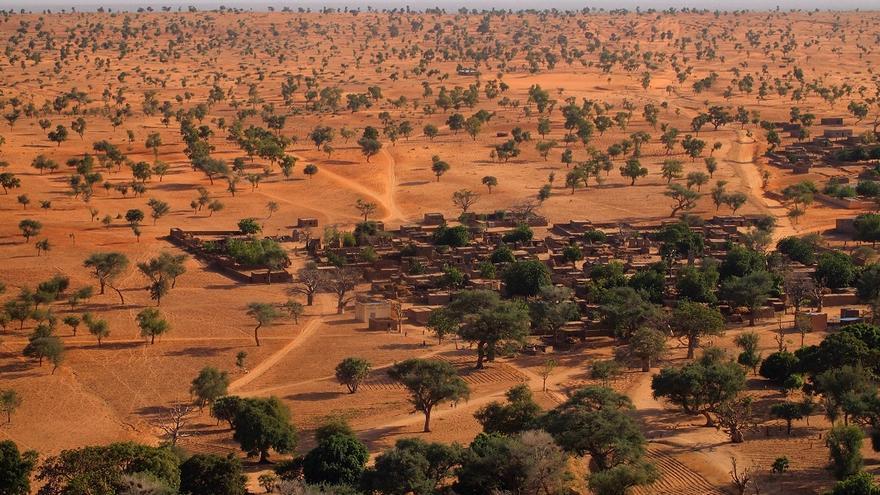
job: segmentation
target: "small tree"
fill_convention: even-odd
[[[136,319],[141,331],[141,336],[145,338],[149,338],[151,344],[155,344],[155,337],[167,333],[170,329],[170,325],[162,316],[158,309],[154,308],[147,308],[138,313]]]
[[[481,179],[482,184],[486,186],[490,195],[492,192],[492,188],[498,186],[498,181],[496,177],[492,176],[486,176]]]
[[[254,329],[254,337],[256,345],[260,347],[259,332],[260,327],[271,325],[275,320],[281,316],[279,311],[273,304],[258,302],[252,302],[247,305],[247,314],[253,318],[257,323]]]
[[[461,189],[453,193],[452,203],[462,211],[462,215],[466,214],[472,205],[473,206],[479,199],[479,194],[467,189]]]
[[[11,423],[11,415],[22,405],[22,400],[19,394],[14,389],[7,389],[5,390],[0,390],[0,412],[6,416],[6,424]]]
[[[441,403],[450,401],[455,402],[469,397],[469,388],[465,381],[459,377],[455,368],[449,362],[437,360],[409,359],[394,365],[389,369],[388,373],[391,378],[401,383],[410,393],[410,402],[415,410],[423,413],[425,417],[423,432],[430,432],[430,420],[432,411],[435,406]]]
[[[629,343],[629,351],[631,355],[639,359],[641,362],[643,372],[648,372],[654,360],[660,358],[666,351],[666,336],[660,331],[652,328],[642,327],[634,332],[630,338]]]
[[[377,211],[378,205],[374,202],[368,202],[361,199],[356,200],[355,207],[360,213],[363,217],[363,221],[366,222],[368,221],[368,217]]]
[[[24,219],[19,222],[19,229],[26,240],[26,243],[28,243],[30,238],[40,234],[42,228],[42,224],[38,221],[30,219]]]
[[[772,417],[784,420],[786,423],[786,429],[787,435],[791,436],[793,421],[803,419],[804,415],[804,409],[802,404],[788,401],[780,403],[773,404],[770,409],[770,413]]]
[[[338,364],[335,371],[336,377],[339,383],[346,386],[351,394],[356,393],[361,382],[369,375],[371,368],[370,363],[364,359],[353,357],[348,357]]]
[[[640,161],[635,158],[631,158],[626,161],[625,165],[620,167],[620,171],[621,175],[631,179],[631,185],[634,185],[638,178],[646,176],[648,173],[648,169],[642,166]]]
[[[190,390],[190,394],[196,399],[196,403],[201,410],[206,405],[210,405],[218,398],[227,395],[229,383],[228,373],[209,366],[207,366],[200,371],[197,377],[192,380]]]
[[[441,176],[451,169],[450,165],[446,161],[441,160],[439,156],[436,155],[432,157],[432,162],[431,169],[436,177],[436,181],[439,182]]]

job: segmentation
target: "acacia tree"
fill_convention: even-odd
[[[469,388],[466,382],[460,377],[452,364],[446,361],[418,359],[409,359],[392,366],[388,371],[389,376],[403,385],[410,393],[409,400],[415,411],[424,413],[425,419],[423,432],[430,432],[430,420],[432,411],[435,406],[444,402],[456,402],[469,397]]]
[[[467,189],[461,189],[453,193],[452,201],[455,206],[462,210],[462,215],[467,213],[471,206],[473,206],[479,199],[479,194]]]
[[[257,324],[254,329],[254,337],[256,345],[260,347],[259,330],[261,327],[270,325],[281,316],[280,311],[273,305],[269,303],[257,302],[252,302],[247,305],[247,314],[253,318]]]
[[[360,213],[363,217],[363,221],[366,222],[368,221],[368,216],[376,212],[378,208],[377,204],[374,202],[368,202],[361,199],[356,200],[355,207]]]
[[[156,336],[164,334],[170,330],[170,325],[162,316],[158,310],[154,308],[147,308],[138,313],[136,320],[141,330],[141,336],[145,338],[149,337],[151,345],[155,343]]]
[[[125,272],[129,264],[129,260],[124,254],[116,252],[108,252],[106,253],[94,253],[87,258],[84,262],[84,267],[93,270],[92,274],[98,281],[100,289],[100,294],[104,294],[106,285],[116,291],[120,299],[121,304],[125,304],[124,297],[121,291],[114,285],[116,280]]]

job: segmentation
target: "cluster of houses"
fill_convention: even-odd
[[[836,153],[861,144],[860,137],[855,135],[853,129],[844,127],[844,118],[835,117],[820,119],[820,126],[824,127],[820,136],[816,136],[809,140],[792,143],[771,152],[767,153],[768,162],[772,165],[789,170],[796,174],[804,174],[809,173],[812,167],[819,163],[830,164],[836,164],[835,158]],[[800,123],[777,122],[773,125],[793,138],[798,139],[802,136],[803,127]]]
[[[433,242],[434,232],[441,226],[457,225],[437,213],[425,214],[421,223],[401,226],[398,230],[386,231],[372,247],[369,259],[365,259],[363,246],[322,246],[318,239],[311,240],[313,253],[326,267],[331,259],[346,258],[348,266],[360,268],[370,288],[355,299],[355,318],[373,329],[393,329],[395,324],[394,305],[401,304],[400,315],[413,325],[426,325],[432,311],[450,302],[456,289],[502,290],[502,282],[497,278],[482,278],[480,263],[490,258],[506,234],[512,233],[518,222],[509,215],[500,214],[468,225],[472,240],[465,246],[439,248]],[[616,261],[622,264],[627,275],[661,260],[660,245],[655,234],[674,220],[634,224],[622,223],[594,223],[587,220],[577,220],[549,225],[542,217],[533,217],[529,223],[545,234],[510,246],[515,260],[539,260],[547,266],[553,284],[571,288],[584,317],[580,321],[570,322],[562,331],[569,341],[607,334],[599,322],[599,306],[588,301],[586,288],[591,267]],[[693,229],[704,236],[704,256],[723,258],[728,250],[758,218],[743,216],[718,216]],[[443,285],[444,274],[452,266],[465,275],[465,287],[450,288]],[[761,313],[764,318],[784,309],[783,300],[771,300]],[[573,262],[563,254],[571,244],[577,245],[582,255],[581,261]],[[601,241],[590,241],[585,234],[592,231],[602,231]],[[729,308],[722,308],[732,321],[740,318]],[[674,286],[676,266],[666,282]],[[681,267],[690,261],[681,259]]]

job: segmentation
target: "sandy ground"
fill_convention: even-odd
[[[481,67],[480,83],[499,77],[511,88],[502,95],[519,104],[504,106],[482,97],[476,108],[458,110],[467,117],[480,108],[495,114],[475,139],[444,125],[452,111],[426,114],[419,108],[432,103],[441,85],[465,87],[476,79],[455,75],[456,61],[434,60],[435,75],[415,74],[418,58],[401,55],[408,48],[439,44],[401,28],[401,36],[385,36],[393,17],[377,14],[141,14],[137,15],[82,14],[7,16],[0,24],[0,38],[8,40],[25,21],[23,40],[11,53],[41,52],[40,61],[0,60],[0,102],[8,114],[12,98],[39,106],[75,88],[89,95],[87,129],[56,146],[40,127],[39,119],[70,128],[71,110],[24,117],[1,129],[0,157],[23,185],[0,198],[0,280],[7,286],[4,301],[58,272],[70,277],[73,288],[96,284],[81,262],[92,252],[123,251],[134,264],[175,248],[163,238],[170,229],[232,229],[240,218],[258,217],[266,234],[287,233],[301,216],[346,229],[358,220],[357,198],[377,203],[376,217],[391,227],[417,220],[426,212],[459,213],[451,201],[453,191],[465,188],[481,193],[475,210],[488,212],[533,199],[553,173],[552,196],[538,208],[551,222],[583,217],[595,221],[642,221],[668,218],[671,208],[660,166],[668,157],[684,161],[685,173],[704,170],[703,160],[689,160],[678,147],[668,156],[656,130],[640,116],[644,103],[665,104],[658,119],[686,132],[693,117],[710,103],[759,111],[762,119],[787,121],[791,100],[772,93],[764,100],[737,91],[728,99],[721,93],[736,77],[732,67],[772,80],[799,66],[807,79],[822,78],[827,84],[874,85],[863,67],[877,64],[877,54],[858,48],[873,43],[877,14],[746,14],[716,17],[710,14],[593,16],[582,29],[574,18],[554,17],[545,24],[532,14],[512,18],[494,36],[511,47],[515,29],[537,24],[545,42],[567,31],[572,45],[587,45],[587,31],[620,48],[676,53],[695,73],[680,85],[669,63],[660,63],[647,88],[640,86],[640,73],[616,68],[609,74],[590,64],[564,63],[529,74],[523,52],[516,54],[505,71],[493,60]],[[11,324],[0,339],[0,388],[15,388],[23,397],[23,405],[0,435],[47,455],[82,445],[128,439],[158,443],[158,417],[166,406],[189,399],[189,383],[203,366],[214,366],[233,373],[232,392],[250,396],[276,395],[291,407],[296,425],[303,431],[300,451],[312,445],[308,431],[332,414],[347,418],[374,453],[402,436],[420,435],[421,415],[410,413],[403,390],[385,377],[384,366],[415,355],[445,359],[457,365],[473,389],[470,401],[436,411],[430,440],[469,442],[479,428],[471,413],[520,382],[540,391],[539,358],[504,359],[477,373],[470,368],[474,354],[449,342],[438,346],[421,328],[407,327],[406,334],[367,331],[348,314],[336,316],[330,296],[322,296],[298,324],[284,320],[262,331],[263,346],[255,347],[245,305],[251,301],[281,302],[291,297],[288,284],[244,286],[189,259],[187,270],[160,307],[173,329],[151,346],[140,339],[133,315],[150,305],[146,278],[130,268],[118,283],[127,298],[123,306],[111,290],[75,308],[61,302],[51,305],[59,316],[90,311],[109,321],[111,334],[100,347],[82,328],[76,337],[64,326],[59,330],[67,349],[65,363],[53,374],[20,356],[34,323]],[[650,374],[632,372],[612,385],[632,396],[651,442],[648,456],[662,468],[663,480],[639,493],[720,493],[727,485],[730,455],[766,470],[779,452],[792,458],[792,473],[762,480],[767,493],[816,493],[831,483],[820,433],[828,426],[817,416],[787,439],[774,424],[770,435],[756,431],[744,445],[730,446],[716,430],[697,427],[699,418],[683,418],[650,398]],[[242,180],[235,196],[189,167],[175,122],[168,127],[141,110],[144,91],[156,90],[157,100],[185,110],[205,100],[214,81],[246,109],[250,81],[263,102],[290,114],[281,133],[297,140],[287,151],[299,158],[292,179],[283,178],[277,168],[254,189]],[[590,145],[600,151],[638,131],[652,135],[640,158],[650,173],[632,186],[615,169],[599,183],[572,192],[563,185],[567,167],[559,162],[565,131],[559,109],[566,98],[607,102],[618,112],[627,101],[636,107],[628,127],[594,135]],[[734,124],[713,131],[711,125],[698,132],[720,164],[704,193],[720,180],[749,197],[739,212],[774,214],[779,224],[775,237],[829,229],[844,212],[815,203],[795,226],[786,218],[786,207],[764,197],[761,172],[769,169],[771,191],[805,178],[767,167],[758,156],[765,147],[761,131],[750,124],[756,143]],[[144,197],[98,188],[88,205],[68,194],[66,160],[92,150],[92,143],[106,138],[134,161],[155,159],[143,142],[152,131],[162,136],[157,158],[171,165],[166,177],[149,179]],[[286,110],[279,89],[286,74],[314,75],[319,87],[337,87],[345,94],[378,85],[386,98],[365,111],[307,112],[304,81],[294,95],[294,105]],[[368,124],[381,129],[380,112],[412,122],[415,133],[392,144],[383,136],[383,150],[367,164],[354,139],[345,142],[337,131],[330,156],[313,146],[306,135],[317,125],[360,130]],[[546,408],[560,402],[571,388],[587,383],[586,368],[594,358],[611,355],[611,342],[598,342],[579,352],[557,356],[561,363],[538,398]],[[548,138],[561,143],[544,161],[536,150],[538,115],[524,113],[531,85],[540,83],[557,101]],[[202,413],[183,444],[196,452],[238,452],[227,430]],[[229,97],[207,110],[214,156],[229,161],[244,154],[217,124],[236,118]],[[370,359],[375,371],[359,393],[350,396],[333,380],[333,367],[347,355]],[[149,197],[169,202],[172,211],[154,225],[147,219],[138,240],[120,218],[130,208],[145,209]],[[749,29],[760,30],[768,40],[788,28],[799,41],[784,64],[781,50],[739,49]],[[522,145],[522,154],[506,163],[492,162],[489,153],[515,125],[532,132],[533,140]],[[652,34],[652,26],[677,38],[700,39],[703,28],[718,36],[713,50],[723,61],[702,59],[693,43],[681,50]],[[40,255],[19,234],[17,224],[26,217],[39,220],[53,249]],[[820,116],[846,116],[847,97],[831,105],[813,94],[797,105]],[[57,47],[67,44],[65,30],[79,40],[92,28],[95,46],[61,59]],[[201,186],[226,207],[214,215],[188,208]],[[480,18],[427,15],[413,16],[432,25],[476,27]],[[97,25],[121,29],[126,16],[143,34],[128,41],[126,55],[119,57],[119,34]],[[61,164],[59,172],[42,174],[29,165],[41,153]],[[128,103],[133,111],[117,129],[101,114]],[[114,186],[133,180],[126,166],[101,172]],[[711,89],[696,95],[692,82],[716,70],[719,79]],[[438,181],[430,169],[433,154],[452,165]],[[711,217],[716,209],[705,195],[691,213]],[[234,366],[236,352],[247,351],[249,372],[240,374]],[[108,228],[90,219],[89,207],[114,219]],[[775,398],[757,379],[749,384],[762,401]],[[440,135],[429,141],[420,130],[428,122],[440,127]],[[56,42],[56,50],[34,42],[40,29]],[[485,175],[499,178],[490,195],[480,181]],[[809,178],[827,178],[841,172],[819,168]],[[230,42],[225,35],[238,29],[249,41]],[[319,173],[310,178],[301,173],[305,164],[317,164]],[[267,161],[248,161],[248,173],[259,172]],[[587,150],[573,145],[575,161],[586,160]],[[608,40],[627,26],[633,33],[626,39]],[[32,203],[23,209],[16,197],[27,193]],[[772,349],[771,324],[760,328]],[[278,202],[279,211],[269,216],[267,202]],[[434,95],[424,98],[422,82],[429,83]],[[306,261],[289,246],[296,266]],[[264,125],[258,116],[246,118],[246,124]],[[409,102],[399,107],[389,102],[402,96]],[[732,331],[718,343],[730,348]],[[367,35],[371,24],[384,34]],[[665,364],[681,361],[677,351]]]

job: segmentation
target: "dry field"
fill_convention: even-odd
[[[552,194],[537,210],[552,222],[573,219],[641,221],[669,218],[671,208],[660,166],[668,157],[659,130],[645,121],[641,109],[650,102],[659,109],[658,121],[690,134],[691,120],[709,105],[744,106],[769,121],[788,121],[791,105],[824,117],[848,117],[847,102],[874,94],[878,13],[706,13],[594,15],[513,14],[492,19],[488,35],[477,32],[482,16],[451,14],[157,12],[149,13],[67,13],[10,15],[0,18],[0,35],[7,52],[0,60],[0,114],[22,109],[20,118],[0,122],[0,159],[22,184],[0,196],[0,280],[6,287],[3,301],[57,273],[70,277],[72,288],[96,284],[82,262],[91,252],[124,252],[134,264],[175,248],[164,238],[170,229],[234,229],[240,218],[257,217],[267,235],[288,233],[299,217],[317,217],[321,226],[351,227],[360,217],[353,205],[359,198],[379,205],[374,217],[393,227],[434,212],[457,216],[451,193],[464,188],[481,193],[474,210],[489,212],[534,199],[553,173]],[[118,282],[126,304],[110,289],[76,308],[60,302],[52,305],[59,317],[89,311],[107,320],[112,334],[100,345],[81,327],[77,337],[60,325],[67,356],[57,371],[21,356],[34,322],[11,323],[0,337],[0,389],[14,388],[24,402],[0,436],[48,455],[67,448],[127,439],[158,443],[157,415],[172,403],[189,400],[189,383],[208,364],[233,373],[232,392],[247,396],[276,395],[291,407],[297,427],[306,432],[331,414],[346,417],[374,452],[407,435],[420,435],[421,416],[410,414],[404,390],[386,378],[382,368],[406,357],[435,356],[458,365],[472,389],[471,401],[437,411],[431,439],[467,442],[480,430],[471,413],[519,382],[541,390],[537,357],[502,360],[481,371],[470,369],[474,351],[437,342],[421,328],[407,326],[407,334],[367,331],[347,314],[337,316],[331,295],[321,295],[298,325],[286,320],[263,330],[263,345],[255,347],[245,305],[251,301],[281,302],[289,298],[289,284],[251,285],[237,283],[189,258],[186,273],[160,305],[172,328],[152,346],[141,338],[133,316],[151,305],[147,279],[131,266]],[[650,396],[650,374],[631,371],[612,385],[632,396],[650,442],[650,457],[663,471],[662,481],[637,493],[724,493],[731,454],[765,470],[777,455],[789,455],[791,472],[762,482],[763,493],[817,493],[832,482],[820,433],[829,425],[819,414],[788,439],[772,421],[737,447],[726,443],[724,434],[671,410]],[[298,158],[292,177],[284,178],[276,163],[255,189],[243,180],[233,197],[222,177],[212,181],[191,166],[173,113],[205,104],[214,85],[225,94],[194,124],[210,128],[211,157],[232,161],[247,154],[225,136],[238,111],[255,108],[244,124],[262,126],[261,108],[287,117],[280,134],[294,140],[286,152]],[[766,166],[759,157],[768,146],[759,127],[732,123],[715,130],[708,124],[696,135],[708,144],[700,159],[691,160],[678,145],[671,155],[684,161],[684,172],[702,171],[711,147],[720,167],[703,192],[720,180],[749,199],[737,213],[766,213],[778,217],[777,235],[828,230],[842,211],[816,205],[793,226],[784,206],[763,197],[762,170],[770,171],[770,190],[802,179]],[[611,105],[610,116],[632,104],[630,124],[595,133],[588,145],[601,151],[638,131],[650,134],[640,159],[649,172],[633,186],[618,171],[624,160],[618,156],[610,173],[573,192],[564,185],[567,168],[560,160],[566,131],[561,110],[568,98]],[[88,203],[70,193],[68,159],[94,152],[93,143],[107,139],[132,161],[154,162],[154,151],[144,144],[151,132],[162,137],[155,156],[170,166],[164,178],[151,177],[142,196],[97,186]],[[562,358],[539,402],[550,408],[586,379],[588,363],[613,351],[610,340]],[[797,104],[773,91],[759,99],[759,81],[788,80],[796,66],[806,80],[851,87],[852,92],[832,103],[813,93]],[[433,106],[439,90],[501,80],[509,88],[493,100],[481,95],[475,107],[445,110]],[[238,452],[229,432],[203,413],[183,445],[195,451]],[[365,126],[383,127],[383,111],[394,121],[408,120],[415,131],[393,143],[383,134],[381,151],[367,162],[356,142]],[[528,89],[537,83],[556,101],[547,138],[559,142],[545,161],[536,150],[538,117]],[[332,376],[336,362],[353,355],[368,359],[376,370],[357,395],[348,395]],[[626,70],[622,60],[605,73],[600,67],[600,49],[586,50],[594,42],[613,50],[663,55],[643,88],[644,66]],[[172,210],[155,223],[146,218],[137,239],[121,217],[132,208],[148,211],[150,197],[167,202]],[[489,152],[509,138],[495,136],[519,126],[533,135],[509,163],[492,160]],[[448,129],[446,119],[456,111],[468,117],[480,109],[495,114],[475,137]],[[568,49],[583,52],[530,72],[526,54],[560,50],[562,34]],[[382,98],[355,113],[345,107],[347,94],[364,94],[371,85],[381,88]],[[315,110],[310,99],[327,87],[341,90],[340,108]],[[202,186],[226,208],[213,214],[189,208]],[[336,129],[330,154],[314,146],[308,135],[318,125]],[[483,50],[479,77],[456,75],[456,65],[474,65],[461,57]],[[99,170],[110,185],[132,182],[132,172],[126,166]],[[171,107],[170,125],[162,123],[162,112],[144,113],[144,94]],[[723,95],[732,80],[753,73],[755,90]],[[43,231],[27,243],[17,228],[22,219],[39,220]],[[52,108],[57,96],[81,91],[88,101]],[[39,154],[56,161],[61,169],[43,172],[30,166]],[[284,101],[281,88],[288,75],[300,76],[290,104]],[[710,217],[717,210],[705,194],[690,213]],[[450,170],[437,179],[430,168],[433,154],[449,163]],[[764,353],[774,350],[773,323],[762,327]],[[715,71],[718,80],[698,94],[692,84]],[[57,144],[46,136],[60,124],[68,129],[67,139]],[[236,371],[235,354],[247,351],[249,373]],[[260,172],[268,160],[246,160],[247,173]],[[754,393],[762,399],[776,395],[754,379]],[[571,144],[575,161],[586,160],[587,150],[579,143]],[[87,123],[81,137],[70,125],[80,115]],[[130,110],[115,127],[109,118],[128,105]],[[34,241],[48,238],[52,250],[37,252]],[[440,128],[433,140],[421,132],[427,123]],[[499,184],[488,192],[480,179],[495,176]],[[685,82],[678,83],[674,67],[691,70]],[[730,348],[737,328],[716,343]],[[317,165],[317,175],[302,174],[307,164]],[[305,256],[292,252],[295,267],[304,264]],[[666,361],[681,361],[684,352],[677,349]],[[339,132],[344,127],[357,133],[347,141]],[[24,208],[16,198],[25,193],[32,200]],[[866,449],[870,468],[880,458]],[[279,210],[269,216],[268,202],[278,203]],[[836,174],[818,167],[817,176]],[[300,448],[312,445],[306,433]],[[110,226],[97,221],[109,214]]]

